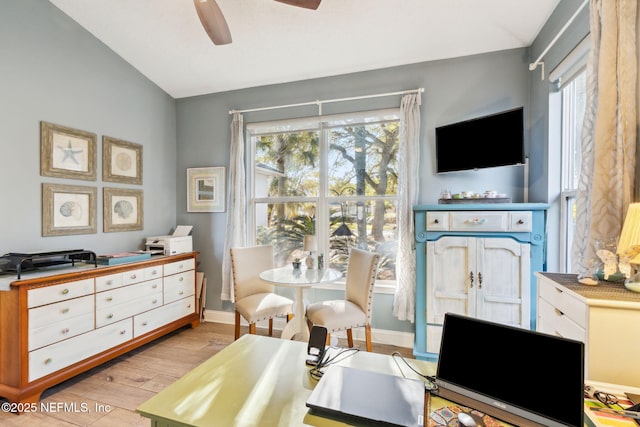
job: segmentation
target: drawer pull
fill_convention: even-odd
[[[439,224],[439,220],[437,219],[436,219],[432,222],[435,224]]]
[[[464,222],[469,223],[474,225],[478,225],[483,224],[486,222],[486,219],[482,218],[475,218],[467,220]]]
[[[521,219],[520,218],[517,222],[518,225],[523,225],[524,223],[525,222]]]
[[[135,279],[138,277],[136,276],[138,275],[134,274],[130,276],[130,279]]]
[[[152,270],[151,275],[157,275],[158,273],[158,271],[156,270]]]
[[[184,291],[180,291],[179,294],[179,295],[183,295],[184,293]]]
[[[69,289],[66,288],[62,290],[61,293],[63,295],[65,295],[69,293]]]
[[[560,310],[556,308],[554,308],[554,311],[557,315],[562,316],[565,314]]]
[[[110,286],[111,284],[112,286],[113,282],[112,280],[108,280],[106,283],[106,285]]]
[[[191,306],[193,305],[189,304],[188,303],[187,308],[191,308]]]
[[[142,321],[142,326],[147,326],[148,324],[147,320],[146,322],[145,320],[143,323]]]
[[[482,288],[482,281],[483,281],[482,277],[482,273],[480,271],[478,274],[478,288]]]
[[[126,334],[127,331],[125,330],[121,330],[120,333],[120,335],[122,335]]]
[[[180,277],[179,280],[181,283],[184,279],[184,277]]]
[[[158,300],[156,299],[155,298],[152,302],[152,304],[157,304]]]
[[[474,284],[474,275],[472,271],[469,274],[470,284],[470,288],[472,288]]]
[[[63,334],[68,334],[70,332],[69,328],[65,328],[60,332]]]
[[[113,299],[113,297],[107,297],[106,300],[107,302],[111,302]]]
[[[108,319],[112,319],[114,316],[114,314],[108,314],[107,317]]]
[[[63,308],[61,311],[62,314],[66,314],[71,310],[68,308]]]
[[[177,267],[180,269],[184,268],[184,266],[185,265],[181,264]]]
[[[52,362],[52,358],[48,358],[44,360],[44,364],[46,365],[51,363]]]

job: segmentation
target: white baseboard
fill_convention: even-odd
[[[413,348],[414,340],[414,333],[409,333],[389,330],[377,329],[372,328],[372,342],[379,344],[389,345],[406,348]],[[235,312],[211,310],[205,310],[205,317],[204,321],[228,324],[234,324],[235,320]],[[357,328],[353,330],[353,339],[364,341],[364,328]],[[283,330],[285,323],[284,318],[275,318],[273,326],[275,330]],[[258,322],[258,327],[268,328],[268,321]],[[341,332],[334,334],[341,338],[346,338],[346,332]],[[241,317],[241,324],[248,327],[248,323]]]

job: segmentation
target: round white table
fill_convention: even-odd
[[[303,297],[304,290],[319,284],[332,282],[342,277],[342,273],[337,270],[328,268],[322,269],[309,269],[302,267],[295,269],[291,266],[287,266],[264,271],[258,276],[263,280],[278,286],[283,286],[295,289],[294,304],[294,318],[287,323],[281,334],[281,338],[286,339],[290,339],[295,338],[301,341],[308,341],[309,337],[309,330],[305,318],[305,307]]]

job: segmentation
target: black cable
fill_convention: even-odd
[[[396,363],[403,377],[407,378],[406,377],[395,357],[400,357],[401,360],[415,373],[421,377],[426,380],[425,389],[430,392],[434,391],[438,389],[436,382],[436,377],[423,374],[417,370],[412,366],[408,362],[398,351],[394,351],[391,355]]]
[[[325,351],[322,360],[314,367],[309,371],[310,375],[315,379],[318,380],[322,377],[324,373],[322,370],[330,365],[341,361],[347,358],[352,356],[360,350],[356,348],[345,348],[347,349],[342,349],[336,354],[332,356],[329,355],[329,351]],[[340,356],[345,356],[339,359]],[[347,353],[353,353],[351,354],[345,354]],[[333,347],[328,348],[332,349]]]

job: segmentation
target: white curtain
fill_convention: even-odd
[[[246,204],[244,150],[243,123],[243,115],[234,112],[231,128],[231,142],[229,176],[229,203],[222,269],[222,283],[221,300],[234,302],[233,282],[232,277],[230,255],[230,247],[246,247]]]
[[[413,324],[415,313],[415,282],[416,270],[414,240],[413,208],[418,196],[418,175],[421,95],[417,93],[404,95],[401,102],[400,121],[400,134],[398,160],[400,166],[399,187],[399,200],[397,210],[398,244],[398,254],[396,260],[396,275],[397,281],[393,306],[393,313],[399,320],[410,320]]]
[[[595,259],[594,241],[615,239],[619,235],[627,208],[633,199],[636,158],[637,59],[636,46],[636,28],[637,0],[590,0],[590,13],[591,47],[587,69],[587,102],[582,137],[582,165],[576,201],[576,231],[573,248],[573,270],[580,274],[585,272],[590,261]]]

